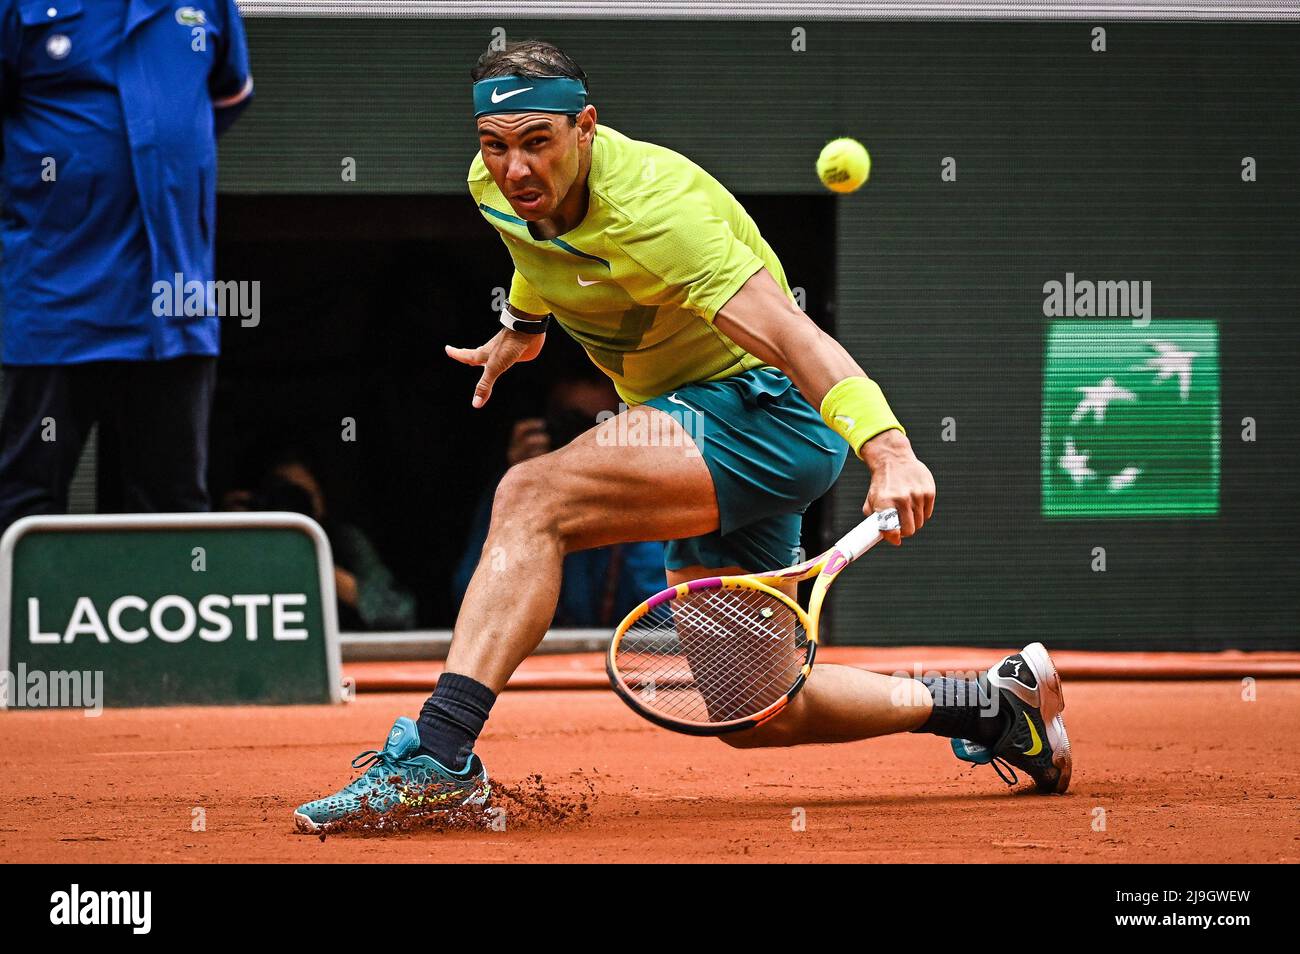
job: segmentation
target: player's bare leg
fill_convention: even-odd
[[[489,533],[458,617],[445,671],[417,721],[402,716],[394,723],[382,751],[365,754],[365,774],[334,795],[299,806],[294,817],[299,830],[315,833],[363,814],[363,807],[380,817],[406,806],[428,811],[482,806],[492,789],[485,768],[472,749],[498,693],[518,665],[534,650],[551,623],[557,605],[564,557],[570,552],[617,543],[701,535],[717,529],[719,517],[709,469],[686,430],[670,416],[650,406],[630,409],[580,436],[561,449],[511,467],[497,488]],[[628,446],[625,434],[656,434],[656,444]]]

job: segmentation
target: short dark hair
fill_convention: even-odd
[[[490,49],[481,54],[470,73],[473,83],[483,79],[514,75],[526,78],[539,78],[549,76],[563,76],[579,80],[587,90],[587,75],[580,65],[562,50],[547,41],[535,39],[527,39],[508,43],[500,50]],[[571,124],[576,123],[576,116],[569,114]]]

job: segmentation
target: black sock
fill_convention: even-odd
[[[489,688],[469,677],[454,673],[444,673],[439,677],[434,691],[422,707],[417,726],[421,742],[420,753],[429,755],[450,770],[459,771],[464,767],[497,696]]]
[[[1005,706],[992,707],[992,693],[999,691],[989,685],[985,676],[981,675],[976,681],[959,680],[948,677],[923,677],[919,681],[929,689],[933,698],[933,709],[927,721],[913,732],[930,733],[949,738],[966,739],[990,747],[999,740],[1005,727]]]

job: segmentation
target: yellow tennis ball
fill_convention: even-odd
[[[851,193],[861,187],[868,179],[871,162],[868,151],[860,142],[851,138],[838,138],[827,143],[819,155],[816,166],[819,178],[826,187],[838,193]]]

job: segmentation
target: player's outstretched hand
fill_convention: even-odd
[[[861,454],[872,474],[867,500],[863,510],[864,516],[885,508],[897,509],[901,530],[884,534],[884,538],[896,546],[901,544],[901,538],[912,536],[932,514],[936,492],[934,479],[930,471],[914,454],[909,441],[900,431],[890,429],[881,433],[862,446]]]
[[[496,379],[516,362],[533,360],[540,351],[546,335],[516,332],[504,328],[487,343],[477,348],[456,348],[450,345],[444,346],[448,356],[464,364],[483,367],[483,372],[475,389],[472,403],[475,408],[481,408],[489,399]]]

